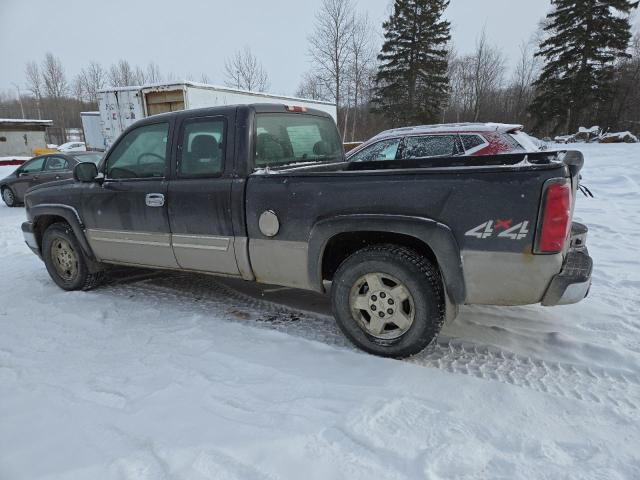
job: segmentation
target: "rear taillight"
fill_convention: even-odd
[[[541,218],[539,220],[538,234],[535,252],[545,254],[561,252],[564,247],[568,232],[570,219],[571,203],[571,185],[566,181],[559,182],[555,180],[546,184],[542,202]]]

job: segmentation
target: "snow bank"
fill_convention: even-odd
[[[269,292],[251,295],[208,276],[137,271],[133,279],[115,274],[109,285],[91,292],[63,292],[52,284],[41,262],[25,247],[20,230],[25,210],[0,207],[0,478],[12,479],[290,479],[428,479],[640,478],[640,317],[640,261],[634,254],[640,234],[640,172],[636,169],[640,145],[579,145],[586,158],[584,181],[595,193],[596,199],[578,198],[576,217],[590,226],[589,249],[595,261],[592,295],[581,304],[564,307],[464,307],[458,319],[445,327],[442,338],[424,353],[404,362],[372,357],[351,348],[321,304],[315,314],[265,302]]]
[[[554,141],[561,144],[572,143],[638,143],[638,138],[630,132],[605,132],[597,126],[595,126],[590,128],[580,127],[578,133],[570,135],[555,136]]]

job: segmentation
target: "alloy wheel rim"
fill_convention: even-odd
[[[75,251],[68,241],[62,238],[56,238],[51,246],[51,256],[56,273],[65,281],[70,281],[74,279],[78,270],[78,259]]]
[[[366,333],[378,339],[391,340],[396,339],[406,334],[413,324],[415,317],[415,305],[413,297],[407,287],[394,276],[379,272],[372,272],[361,276],[352,286],[349,297],[349,304],[352,315],[359,327]]]

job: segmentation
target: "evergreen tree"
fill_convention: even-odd
[[[567,133],[576,131],[579,126],[592,126],[598,122],[600,110],[609,102],[616,59],[627,57],[631,28],[629,18],[631,12],[640,2],[628,0],[552,0],[553,11],[547,15],[545,30],[549,35],[541,44],[536,56],[543,57],[545,64],[539,78],[534,84],[537,94],[529,110],[537,119],[537,126],[556,133],[563,130]]]
[[[438,120],[447,98],[449,81],[448,77],[447,44],[450,39],[450,23],[441,18],[450,0],[395,0],[393,15],[383,24],[385,40],[379,58],[380,64],[376,78],[376,90],[373,102],[377,112],[384,114],[389,122],[394,125],[404,125],[414,123],[431,123]]]

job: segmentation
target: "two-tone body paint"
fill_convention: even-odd
[[[532,254],[543,184],[549,179],[569,177],[567,166],[560,161],[522,162],[524,155],[509,159],[489,156],[482,164],[460,165],[453,158],[439,166],[397,162],[380,162],[376,165],[356,165],[345,162],[300,168],[286,168],[270,173],[253,173],[254,125],[255,114],[284,112],[284,106],[258,105],[196,110],[159,115],[142,120],[128,130],[157,122],[169,122],[165,178],[126,180],[106,179],[100,183],[70,183],[54,188],[35,188],[27,197],[29,216],[48,212],[37,204],[61,203],[79,212],[78,229],[85,236],[92,255],[97,261],[230,275],[256,281],[322,291],[321,265],[329,235],[352,228],[358,232],[389,231],[422,239],[435,253],[448,290],[456,290],[455,303],[524,304],[540,302],[553,276],[560,271],[564,254],[540,256]],[[177,176],[183,122],[198,117],[224,117],[227,127],[224,170],[219,176],[185,180]],[[466,233],[489,220],[506,228],[526,221],[531,228],[519,230],[514,238],[498,234],[471,236]],[[269,209],[277,215],[280,228],[275,236],[267,236],[259,228],[259,217]],[[162,206],[150,206],[144,201],[148,194],[163,195],[166,200]],[[99,169],[104,172],[104,160]]]

